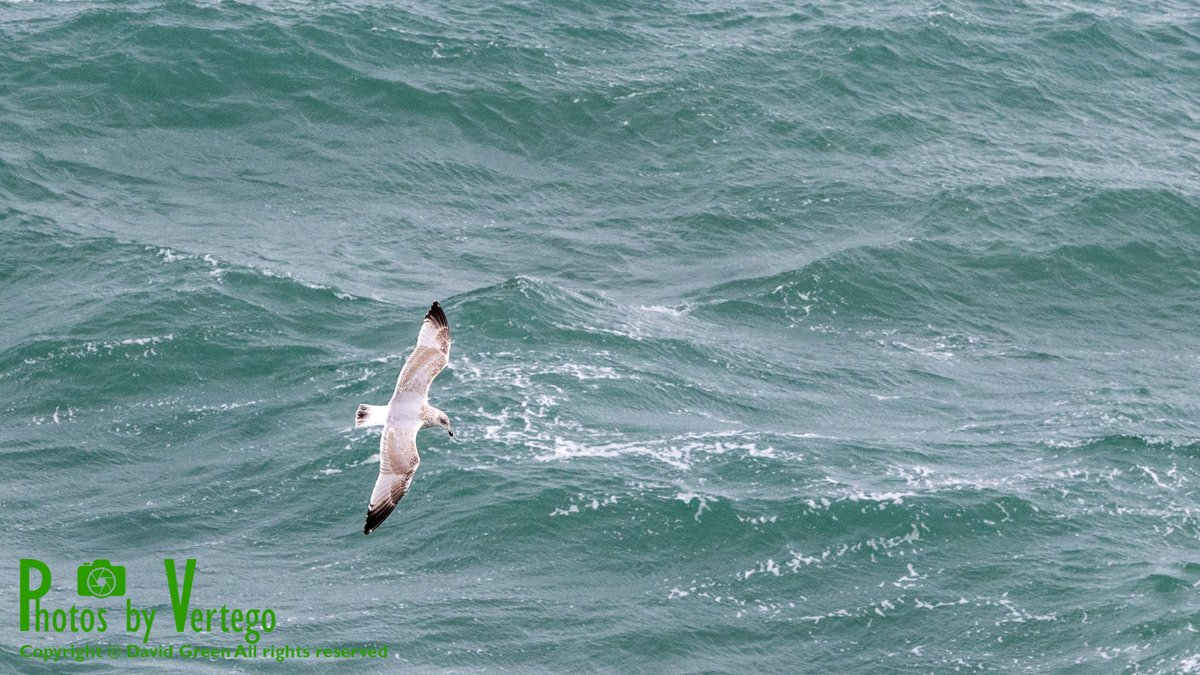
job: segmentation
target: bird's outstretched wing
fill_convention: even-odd
[[[417,345],[406,361],[399,376],[393,398],[398,397],[407,392],[415,392],[423,398],[427,396],[430,383],[447,364],[451,345],[451,337],[446,316],[438,302],[434,302],[426,315],[419,334]]]
[[[387,518],[406,493],[420,461],[415,441],[419,426],[404,428],[386,426],[383,431],[380,444],[380,471],[370,499],[363,534],[369,534]]]

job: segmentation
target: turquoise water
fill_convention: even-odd
[[[174,632],[162,559],[198,559],[193,607],[273,608],[280,623],[261,645],[388,646],[387,660],[289,660],[295,670],[871,672],[918,671],[1190,672],[1200,667],[1200,11],[1185,2],[936,2],[887,8],[873,3],[538,3],[46,2],[0,2],[0,315],[0,662],[6,670],[38,670],[19,647],[136,643],[118,627],[107,635],[19,633],[17,559],[40,558],[55,571],[48,606],[123,607],[75,595],[75,566],[102,557],[127,567],[129,600],[160,611],[150,644],[237,646],[239,636]],[[378,432],[351,428],[358,403],[384,403],[431,300],[445,306],[455,340],[450,366],[434,383],[430,400],[451,415],[457,439],[431,429],[418,438],[423,460],[408,497],[374,535],[360,533],[377,468]],[[74,671],[267,670],[274,660],[93,659]]]

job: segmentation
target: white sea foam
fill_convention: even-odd
[[[693,305],[689,303],[685,303],[677,307],[673,307],[658,305],[639,305],[638,309],[642,311],[650,313],[665,314],[674,317],[679,317],[687,314],[692,310]]]
[[[882,553],[890,557],[893,549],[912,546],[921,539],[921,530],[930,530],[924,523],[918,520],[910,524],[911,529],[907,534],[890,537],[873,537],[856,543],[846,543],[809,554],[789,548],[790,559],[784,565],[793,572],[798,572],[802,567],[837,559],[850,554],[869,554]]]
[[[552,362],[532,362],[524,354],[507,352],[475,356],[463,356],[456,360],[456,375],[469,382],[499,383],[520,388],[532,387],[535,379],[550,375],[564,376],[583,382],[594,380],[640,380],[638,373],[620,372],[613,366],[562,359]],[[594,352],[589,355],[599,360],[607,358],[607,352]]]
[[[362,383],[377,380],[378,372],[370,368],[363,368],[359,374],[353,376],[343,369],[339,368],[336,374],[339,379],[337,383],[333,385],[333,390],[340,390],[354,386]]]
[[[551,517],[571,515],[572,514],[581,513],[583,509],[598,510],[604,507],[617,504],[619,498],[615,495],[608,495],[602,498],[595,497],[587,498],[582,494],[577,494],[577,501],[573,501],[564,507],[557,507],[549,514]]]
[[[529,440],[529,446],[541,451],[534,458],[540,461],[562,461],[583,458],[610,458],[627,455],[645,456],[679,469],[689,469],[697,458],[704,455],[743,454],[750,457],[776,457],[776,449],[771,446],[760,446],[757,442],[714,439],[714,435],[724,436],[725,434],[698,433],[676,436],[668,439],[628,440],[602,442],[582,441],[557,435],[548,442],[538,439]]]
[[[272,278],[285,279],[293,282],[310,289],[315,290],[333,290],[328,286],[307,280],[296,276],[292,273],[287,271],[278,271],[268,267],[250,267],[263,277]],[[345,296],[348,298],[352,296]]]
[[[179,253],[169,248],[159,248],[155,251],[155,247],[150,246],[146,246],[145,250],[150,251],[154,251],[157,256],[163,259],[164,262],[171,263],[183,260],[196,259],[196,256],[184,253]]]
[[[175,337],[173,333],[167,335],[136,337],[94,341],[87,341],[77,345],[62,347],[41,357],[27,358],[23,360],[26,365],[35,365],[44,361],[53,360],[61,356],[79,359],[100,356],[120,355],[126,358],[149,358],[158,354],[157,346],[163,343],[173,341]],[[141,347],[140,351],[136,349],[131,350],[130,347]]]
[[[1137,468],[1143,471],[1146,475],[1150,477],[1156,486],[1169,490],[1174,490],[1175,488],[1162,482],[1156,472],[1150,467],[1143,465],[1137,465]]]
[[[697,510],[693,517],[696,522],[700,522],[701,515],[707,510],[711,510],[708,505],[709,501],[716,501],[714,498],[692,492],[683,492],[677,494],[674,498],[689,504],[694,500],[697,501]]]
[[[256,400],[211,404],[196,406],[188,406],[187,411],[194,413],[223,412],[261,404],[265,399],[258,399]]]

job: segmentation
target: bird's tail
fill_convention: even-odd
[[[355,424],[356,427],[376,425],[385,425],[387,417],[387,406],[378,406],[366,404],[360,404],[357,410]]]

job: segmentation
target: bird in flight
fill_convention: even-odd
[[[382,425],[379,474],[370,498],[363,532],[368,535],[387,518],[406,493],[420,461],[415,441],[418,430],[442,426],[452,438],[453,434],[447,414],[428,404],[428,390],[433,379],[447,365],[451,343],[451,338],[446,315],[438,303],[434,302],[424,319],[415,348],[404,363],[390,402],[385,406],[362,404],[357,409],[355,427]]]

